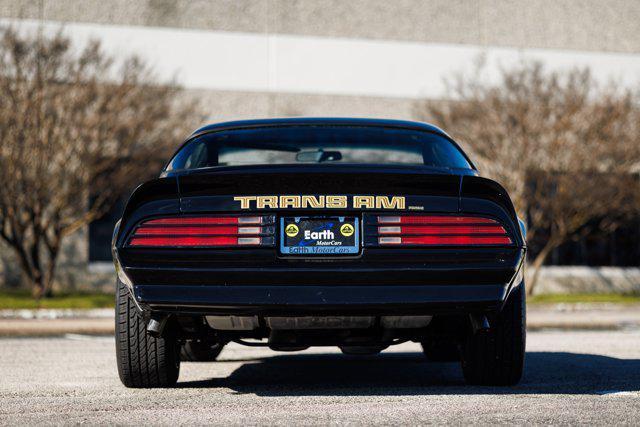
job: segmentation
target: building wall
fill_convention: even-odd
[[[0,0],[0,22],[24,28],[40,22],[52,31],[62,28],[80,43],[92,37],[102,39],[106,48],[116,56],[132,53],[147,57],[163,78],[176,80],[203,100],[211,120],[298,115],[337,115],[412,118],[414,100],[421,97],[438,98],[447,96],[443,79],[455,72],[469,72],[480,57],[486,58],[489,79],[496,79],[500,69],[523,60],[538,60],[552,68],[589,67],[603,84],[613,78],[632,86],[640,85],[640,2],[633,0],[580,0],[561,2],[550,0],[486,1],[436,0],[136,0]]]
[[[348,0],[43,0],[1,0],[0,5],[0,16],[8,18],[39,19],[66,22],[81,22],[138,26],[167,27],[221,31],[290,34],[325,37],[349,37],[370,39],[512,47],[636,53],[640,52],[640,32],[637,27],[640,17],[640,3],[634,0],[581,0],[565,1],[543,0]]]

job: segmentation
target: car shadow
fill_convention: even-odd
[[[336,354],[282,355],[248,360],[227,377],[179,383],[177,387],[190,388],[228,388],[242,394],[248,393],[264,396],[378,395],[471,394],[595,394],[613,391],[640,391],[640,359],[621,359],[599,355],[562,352],[527,352],[524,379],[515,387],[488,387],[466,386],[458,363],[427,363],[422,353],[383,353],[377,356],[361,357]]]

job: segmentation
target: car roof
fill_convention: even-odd
[[[439,134],[449,139],[453,139],[441,129],[431,124],[421,122],[400,120],[364,118],[324,118],[318,117],[308,118],[283,118],[231,121],[207,125],[200,128],[193,132],[188,139],[206,133],[224,130],[235,129],[241,129],[261,127],[296,126],[320,126],[324,125],[351,126],[385,127],[425,131]]]

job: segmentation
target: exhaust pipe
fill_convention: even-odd
[[[167,315],[152,314],[147,324],[147,328],[146,329],[148,334],[155,338],[160,338],[162,335],[168,319]]]
[[[487,317],[485,315],[471,314],[469,316],[471,323],[473,334],[475,334],[481,331],[488,331],[490,328],[490,324]]]

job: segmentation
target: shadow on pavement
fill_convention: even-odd
[[[474,387],[465,385],[458,363],[428,363],[420,353],[390,353],[367,357],[344,356],[339,354],[285,355],[255,359],[246,362],[226,378],[213,378],[209,380],[178,383],[178,387],[189,388],[225,387],[242,394],[249,393],[263,396],[381,395],[398,396],[402,395],[447,394],[594,394],[606,391],[640,391],[640,359],[619,359],[607,356],[558,352],[528,352],[524,377],[519,385],[512,387]]]

